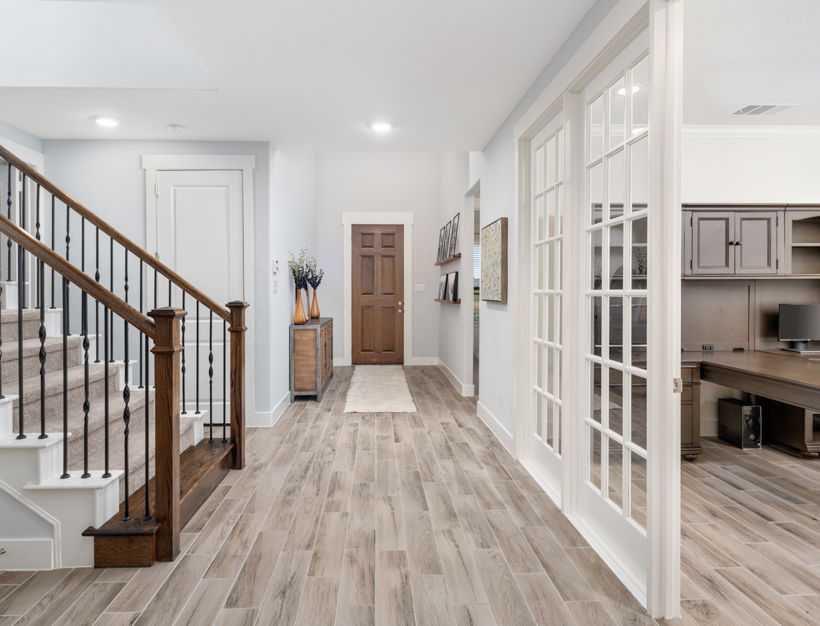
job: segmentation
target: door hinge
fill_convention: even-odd
[[[690,271],[693,271],[693,261],[691,258],[689,263],[690,267]]]
[[[154,193],[156,197],[159,197],[160,193],[159,192],[159,184],[157,183],[155,183],[154,189]]]
[[[677,378],[673,378],[673,393],[677,394],[681,394],[683,391],[683,382],[681,378],[675,377]]]
[[[776,259],[776,270],[779,270],[779,259],[780,258]]]

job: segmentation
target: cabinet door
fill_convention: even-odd
[[[706,211],[692,213],[692,275],[712,275],[733,274],[735,270],[735,261],[734,246],[730,245],[734,238],[735,221],[733,212],[720,212]]]
[[[737,212],[735,216],[735,274],[773,274],[778,272],[778,244],[779,220],[777,211]]]

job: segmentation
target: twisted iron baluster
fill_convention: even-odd
[[[144,338],[145,390],[145,437],[144,441],[145,457],[146,461],[144,470],[145,474],[145,482],[144,486],[145,498],[145,511],[143,519],[147,520],[151,518],[150,505],[150,475],[148,459],[149,459],[149,445],[150,439],[149,435],[150,417],[149,413],[150,409],[148,375],[149,362],[149,339],[147,335]]]
[[[67,344],[68,314],[69,305],[68,298],[68,281],[64,276],[62,279],[62,296],[63,348],[62,357],[63,379],[63,473],[60,478],[66,479],[70,477],[68,470],[68,394],[67,390],[68,386],[68,348]]]
[[[50,224],[51,234],[51,247],[52,251],[56,250],[56,231],[55,210],[56,200],[54,195],[51,196],[51,220]],[[51,269],[51,284],[50,288],[51,292],[51,309],[55,309],[55,271],[53,267]]]
[[[130,399],[129,376],[129,326],[127,321],[123,320],[124,348],[124,382],[123,397],[124,403],[123,418],[124,426],[124,481],[125,491],[124,520],[130,520],[129,498],[130,492],[128,485],[129,466],[128,455],[129,449],[130,419],[131,417],[129,405]],[[124,251],[124,300],[128,304],[128,250],[127,247]],[[146,458],[145,462],[148,463],[150,459]]]
[[[87,317],[88,310],[87,299],[87,294],[83,291],[81,295],[81,327],[83,355],[84,379],[83,422],[83,466],[84,470],[81,477],[86,478],[90,477],[89,468],[89,449],[88,445],[89,431],[89,412],[90,408],[89,391],[89,347]],[[106,379],[105,384],[109,384]]]
[[[100,363],[99,352],[99,315],[100,305],[99,301],[95,299],[95,363]],[[100,257],[99,252],[99,227],[95,227],[95,273],[94,277],[96,282],[99,283],[100,279],[99,262]]]
[[[7,217],[11,222],[12,218],[12,208],[13,204],[12,195],[12,174],[13,168],[11,164],[8,165],[8,174],[7,205]],[[12,243],[11,239],[7,237],[7,281],[11,282],[12,247]]]
[[[182,399],[182,414],[187,415],[186,394],[186,360],[185,341],[186,325],[185,321],[187,316],[183,316],[181,324],[181,341],[182,345],[181,358],[181,371],[182,383],[181,387]],[[185,310],[186,291],[182,290],[182,309]]]
[[[108,338],[109,332],[109,311],[107,306],[103,306],[103,321],[104,325],[103,334],[104,354],[103,358],[104,366],[104,378],[105,382],[104,389],[104,468],[103,478],[111,477],[109,463],[110,454],[109,441],[109,425],[110,413],[109,406],[110,402],[109,397],[109,342]]]
[[[45,267],[43,262],[38,260],[37,266],[39,279],[40,323],[38,334],[40,345],[38,356],[40,365],[39,376],[40,374],[40,414],[41,430],[39,439],[43,439],[47,438],[46,429],[45,406],[45,399],[46,351],[45,347],[46,335],[45,321],[44,284]]]

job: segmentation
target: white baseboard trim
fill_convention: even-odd
[[[474,384],[464,384],[441,359],[439,359],[438,366],[448,380],[458,392],[464,397],[474,397]]]
[[[549,497],[559,509],[562,509],[561,498],[561,494],[550,483],[545,476],[541,473],[536,465],[527,459],[519,459],[522,465],[536,482]]]
[[[351,366],[351,360],[344,357],[335,357],[333,363],[335,367],[342,367]]]
[[[500,442],[513,457],[517,458],[514,451],[514,437],[497,419],[479,400],[477,403],[477,415],[494,434]]]
[[[438,356],[417,356],[411,355],[405,359],[404,365],[409,366],[438,366],[440,362]]]
[[[269,427],[274,426],[290,404],[290,393],[287,391],[271,410],[267,411],[258,411],[249,416],[247,424],[248,427]]]

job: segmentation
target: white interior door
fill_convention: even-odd
[[[156,251],[160,260],[218,303],[225,304],[233,300],[244,300],[243,277],[243,175],[241,171],[226,170],[180,171],[161,171],[156,173]],[[211,379],[213,384],[214,421],[220,421],[223,404],[223,365],[229,343],[222,320],[187,296],[183,307],[187,310],[184,341],[186,362],[185,393],[186,408],[196,410],[197,384],[200,410],[207,410],[211,399]],[[158,306],[182,306],[182,294],[174,287],[169,301],[168,282],[160,276],[156,288]],[[209,373],[211,353],[213,357],[213,377]],[[154,277],[149,274],[149,285]]]
[[[582,95],[585,125],[583,155],[585,285],[584,290],[584,390],[582,394],[582,452],[575,487],[575,515],[593,544],[636,595],[646,597],[650,563],[650,544],[647,531],[647,473],[649,416],[647,411],[649,394],[672,394],[671,381],[664,387],[648,387],[648,364],[652,362],[653,346],[648,343],[648,321],[653,312],[650,306],[648,240],[649,222],[656,207],[649,207],[651,132],[649,121],[651,81],[648,32],[634,41],[612,63],[587,85]],[[652,245],[664,246],[664,241],[652,241]]]
[[[526,456],[530,466],[556,501],[560,503],[562,488],[563,424],[562,364],[563,360],[562,319],[563,286],[562,253],[564,234],[564,133],[560,113],[531,141],[530,254],[530,291],[531,295],[530,314],[531,315],[528,420]]]

